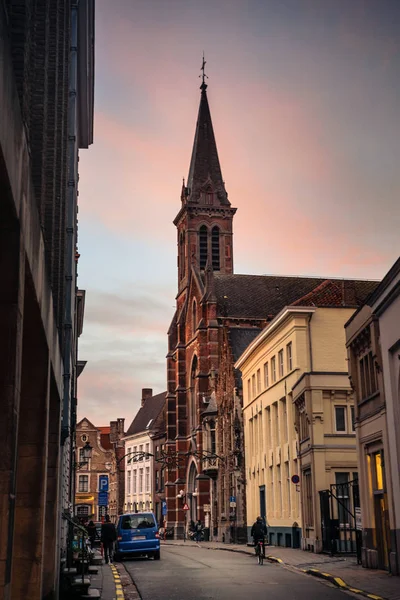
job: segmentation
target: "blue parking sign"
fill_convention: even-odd
[[[163,516],[167,515],[167,503],[166,501],[162,501],[162,514]]]
[[[109,480],[108,475],[100,475],[99,478],[99,492],[108,492],[109,488]]]

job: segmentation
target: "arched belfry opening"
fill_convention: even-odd
[[[199,256],[200,270],[204,270],[206,266],[208,257],[208,229],[206,225],[202,225],[199,230]]]
[[[220,230],[218,226],[214,226],[212,229],[211,239],[212,259],[212,266],[214,271],[220,271]]]
[[[196,354],[193,358],[192,363],[190,375],[190,384],[189,407],[189,425],[190,431],[194,429],[197,424],[196,420],[197,416],[197,401],[196,403],[197,395],[198,381],[197,377],[198,373],[198,360]]]

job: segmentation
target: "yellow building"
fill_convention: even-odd
[[[259,514],[266,517],[271,544],[305,548],[317,552],[331,549],[332,529],[335,525],[336,549],[343,551],[355,550],[355,523],[350,514],[354,514],[352,481],[357,478],[357,461],[353,414],[354,408],[353,393],[348,381],[344,325],[371,289],[370,282],[336,281],[327,280],[306,296],[281,311],[249,346],[234,366],[242,371],[246,474],[247,523],[250,527]],[[321,515],[321,505],[324,514],[328,497],[331,513]],[[339,503],[331,500],[339,495]]]

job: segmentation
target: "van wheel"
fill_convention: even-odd
[[[160,550],[156,551],[154,553],[154,560],[160,560]]]

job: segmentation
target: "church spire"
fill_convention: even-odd
[[[200,103],[193,147],[187,183],[188,201],[201,202],[201,192],[214,194],[218,203],[228,206],[230,205],[222,176],[207,96],[207,85],[204,80],[209,77],[205,74],[205,62],[203,53],[202,72],[200,76],[202,78]]]

